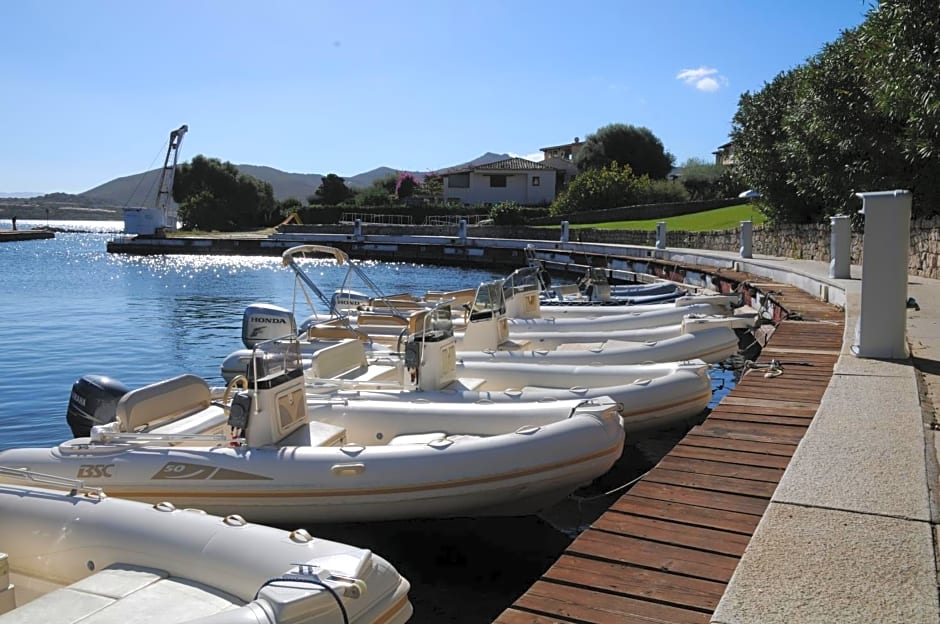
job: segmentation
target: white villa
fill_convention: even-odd
[[[466,204],[493,204],[506,201],[511,201],[523,205],[536,205],[550,203],[555,199],[557,169],[539,163],[515,157],[481,165],[460,167],[443,172],[444,184],[444,198]]]

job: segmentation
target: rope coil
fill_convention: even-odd
[[[742,377],[748,374],[753,370],[765,370],[764,377],[769,378],[777,377],[785,373],[781,362],[773,358],[769,363],[765,364],[756,363],[750,360],[745,360],[743,370]]]

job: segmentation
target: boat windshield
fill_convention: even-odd
[[[540,273],[542,269],[530,266],[517,269],[503,280],[503,293],[505,299],[509,299],[516,294],[520,294],[528,292],[539,292],[542,288]]]
[[[469,310],[469,320],[471,321],[490,317],[494,315],[504,315],[506,310],[503,288],[505,280],[496,280],[481,283],[477,289],[473,303]]]
[[[288,336],[281,338],[275,339],[259,343],[253,348],[251,361],[248,367],[248,375],[251,380],[255,381],[281,375],[289,374],[297,370],[302,370],[303,364],[299,340],[296,336]]]

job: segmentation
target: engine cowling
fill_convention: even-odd
[[[68,404],[66,417],[74,437],[89,437],[92,426],[106,424],[115,420],[117,402],[130,390],[121,382],[106,376],[96,375],[84,375],[73,384]]]
[[[243,315],[242,330],[242,340],[245,347],[250,349],[262,342],[295,335],[297,331],[296,321],[292,312],[284,308],[270,304],[262,303],[253,303],[246,308]]]

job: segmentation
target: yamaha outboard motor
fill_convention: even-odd
[[[119,381],[105,376],[95,375],[87,375],[80,378],[73,384],[67,410],[67,421],[72,431],[73,437],[89,437],[92,426],[106,424],[115,420],[116,416],[116,405],[120,398],[129,392],[129,388]]]
[[[250,349],[259,343],[284,337],[296,335],[297,331],[296,321],[291,311],[274,305],[262,303],[253,303],[246,308],[243,316],[242,331],[242,340],[245,347]]]

